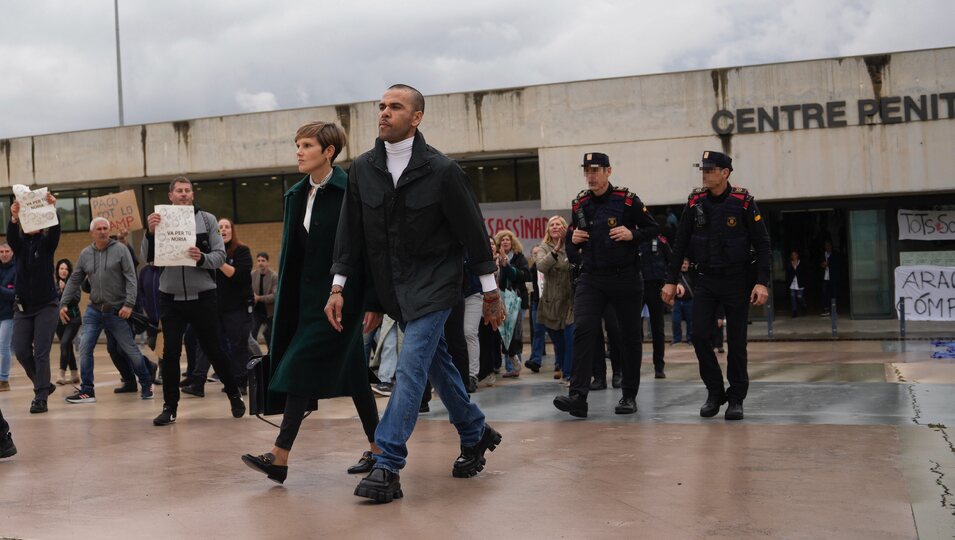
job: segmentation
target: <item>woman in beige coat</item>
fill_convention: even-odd
[[[535,254],[536,268],[543,276],[543,282],[538,309],[537,321],[544,325],[554,345],[557,371],[554,378],[569,379],[572,371],[574,319],[573,308],[573,293],[571,283],[571,265],[568,260],[564,244],[564,238],[567,228],[567,222],[560,216],[553,216],[548,221],[543,240]]]

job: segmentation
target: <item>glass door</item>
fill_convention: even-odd
[[[849,287],[851,298],[851,318],[879,318],[890,317],[894,314],[893,303],[893,277],[890,263],[886,221],[886,211],[881,208],[871,210],[851,210],[850,215],[849,264]]]

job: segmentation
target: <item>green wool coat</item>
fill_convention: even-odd
[[[354,395],[368,388],[367,363],[364,357],[361,329],[362,318],[363,286],[361,276],[349,276],[344,290],[343,331],[338,333],[329,324],[323,311],[329,296],[332,280],[329,272],[332,262],[332,252],[348,175],[338,167],[334,167],[332,176],[325,188],[318,192],[314,201],[306,247],[302,252],[299,238],[309,187],[308,176],[296,184],[285,195],[283,232],[274,313],[273,331],[270,344],[271,374],[267,404],[280,410],[286,393],[315,399]]]

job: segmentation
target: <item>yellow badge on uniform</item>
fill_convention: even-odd
[[[608,225],[611,229],[612,228],[616,227],[618,222],[616,217],[611,217],[609,218],[608,219]]]
[[[754,219],[754,221],[758,221],[757,222],[761,220],[761,215],[757,214]]]
[[[737,218],[733,216],[731,216],[727,218],[727,226],[731,227],[735,227],[737,224]]]

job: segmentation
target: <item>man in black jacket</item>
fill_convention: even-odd
[[[366,300],[365,333],[379,325],[384,311],[400,323],[405,336],[398,364],[395,387],[374,438],[381,451],[372,472],[357,485],[355,495],[386,503],[402,496],[398,472],[405,466],[406,443],[414,428],[423,391],[428,380],[435,386],[461,438],[461,454],[453,464],[453,476],[466,478],[475,475],[485,467],[484,454],[501,442],[501,435],[485,423],[484,414],[469,398],[448,351],[442,330],[452,307],[460,301],[464,254],[468,252],[471,271],[480,277],[484,293],[483,318],[494,328],[503,321],[503,308],[493,275],[495,269],[481,212],[460,166],[430,146],[417,130],[424,113],[424,98],[415,88],[396,84],[387,90],[379,103],[379,136],[373,149],[355,159],[350,168],[347,189],[338,226],[331,272],[335,275],[325,312],[331,325],[341,332],[344,280],[368,272]]]

